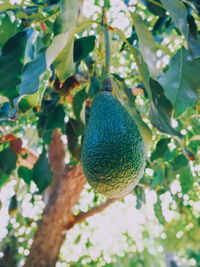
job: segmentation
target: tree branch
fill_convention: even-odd
[[[84,221],[85,221],[85,219],[96,214],[101,212],[107,207],[114,202],[118,200],[117,198],[113,198],[106,201],[106,202],[92,209],[87,212],[82,212],[76,216],[73,217],[72,221],[67,224],[67,230],[71,229],[76,223],[80,223]]]
[[[43,214],[42,219],[39,224],[27,260],[24,266],[27,267],[51,267],[55,266],[59,255],[60,248],[65,238],[66,232],[66,226],[69,222],[73,220],[73,216],[72,211],[74,206],[78,201],[81,192],[86,182],[85,178],[82,171],[82,167],[77,165],[78,166],[68,167],[64,170],[61,178],[55,184],[53,190],[50,195]]]
[[[55,180],[60,179],[61,175],[65,168],[65,161],[64,163],[65,156],[65,152],[64,145],[61,139],[61,134],[56,130],[55,130],[52,135],[51,142],[49,146],[49,160],[53,174]]]

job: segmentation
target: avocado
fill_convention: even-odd
[[[143,140],[135,123],[123,106],[110,92],[102,91],[94,99],[82,146],[81,157],[83,167],[83,171],[89,183],[94,189],[96,191],[108,197],[119,198],[128,194],[139,181],[143,174],[145,165],[145,152]]]

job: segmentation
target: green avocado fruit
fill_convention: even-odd
[[[81,156],[83,168],[83,171],[89,183],[95,191],[100,193],[108,197],[117,198],[123,197],[130,192],[139,181],[143,174],[145,166],[145,152],[143,140],[135,123],[129,114],[121,104],[111,93],[102,91],[95,98],[92,107],[82,146]]]

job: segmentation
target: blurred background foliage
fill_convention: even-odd
[[[69,231],[61,250],[57,266],[104,266],[108,267],[127,266],[175,266],[200,266],[200,149],[200,109],[198,97],[200,86],[200,44],[199,40],[200,28],[200,3],[196,0],[131,0],[117,1],[105,1],[108,25],[110,30],[112,83],[115,95],[127,109],[136,122],[144,139],[147,151],[147,161],[145,173],[139,184],[134,189],[132,194],[114,203],[104,211],[89,218],[84,222],[76,225]],[[22,266],[31,246],[38,223],[41,219],[44,202],[44,193],[52,178],[47,151],[54,129],[60,129],[66,149],[66,163],[72,166],[79,164],[82,137],[94,96],[100,91],[103,77],[105,52],[101,21],[103,1],[99,0],[72,1],[58,0],[4,1],[0,3],[0,201],[1,228],[0,233],[0,267]],[[78,204],[74,208],[74,215],[105,202],[105,198],[96,193],[86,184]],[[39,158],[33,167],[24,164],[31,152]]]

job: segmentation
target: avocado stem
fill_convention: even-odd
[[[105,79],[109,79],[110,77],[110,47],[109,32],[107,22],[106,12],[105,5],[105,0],[104,2],[104,6],[102,10],[102,24],[104,33],[105,47]]]

